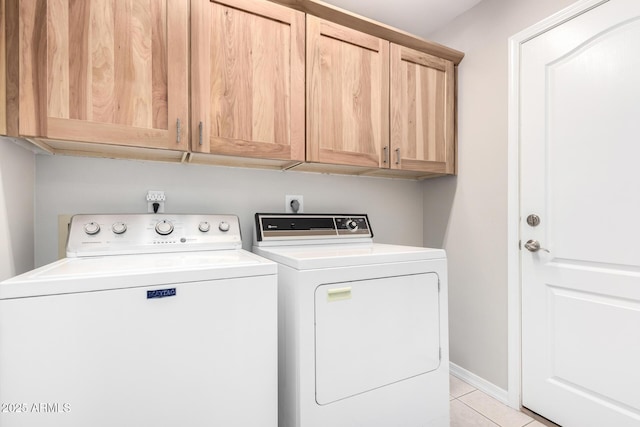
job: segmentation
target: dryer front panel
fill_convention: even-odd
[[[316,400],[318,404],[324,405],[435,370],[440,365],[439,306],[439,295],[438,276],[434,273],[428,273],[319,285],[315,293],[315,324]]]

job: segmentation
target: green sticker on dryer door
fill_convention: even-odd
[[[330,302],[340,301],[344,300],[351,299],[351,286],[347,287],[335,288],[327,290],[327,301]]]

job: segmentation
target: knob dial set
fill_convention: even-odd
[[[101,229],[99,224],[95,222],[90,222],[85,224],[83,228],[85,233],[88,235],[95,235],[99,233]],[[113,224],[111,228],[114,234],[122,234],[126,232],[127,228],[126,224],[122,222],[117,222]]]
[[[243,245],[238,216],[223,214],[137,214],[75,214],[70,220],[66,251],[69,256],[94,256],[130,254],[135,253],[147,254],[236,249]]]
[[[172,222],[168,220],[160,220],[155,225],[155,230],[157,234],[164,236],[170,235],[174,230],[174,226]],[[101,230],[100,223],[93,221],[84,224],[83,229],[87,235],[97,235]],[[117,235],[123,235],[127,230],[127,226],[125,222],[119,221],[112,224],[111,229],[112,232]],[[198,230],[201,232],[206,233],[211,230],[211,224],[207,221],[201,221],[198,225]],[[228,232],[231,228],[230,224],[225,221],[221,221],[218,225],[218,230],[224,233]]]

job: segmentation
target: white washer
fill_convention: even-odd
[[[445,252],[441,250],[373,243],[368,217],[364,215],[256,214],[254,253],[278,262],[279,302],[279,427],[401,427],[449,426],[447,271]]]
[[[81,427],[200,426],[273,427],[277,425],[277,265],[242,249],[238,217],[227,215],[150,215],[77,215],[72,218],[66,258],[0,283],[0,426],[5,427]]]

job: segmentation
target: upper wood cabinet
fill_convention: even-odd
[[[313,162],[379,168],[384,163],[383,148],[389,144],[389,42],[367,34],[313,16],[307,15],[307,162]]]
[[[9,132],[17,136],[123,145],[141,147],[186,150],[188,145],[188,6],[184,0],[7,0],[9,33],[14,35],[7,47],[16,63],[8,68],[8,88],[15,90],[8,102],[19,113],[9,118]]]
[[[282,165],[304,160],[304,30],[305,26],[303,13],[270,2],[245,0],[193,0],[191,9],[192,41],[191,73],[192,77],[191,105],[192,109],[192,152],[275,160],[280,160]]]
[[[391,168],[403,170],[439,174],[455,174],[455,79],[453,62],[402,46],[391,44],[390,75],[391,80],[390,99]]]
[[[79,155],[152,159],[171,161],[405,177],[424,177],[455,173],[455,68],[464,54],[314,0],[0,0],[0,109],[0,133],[25,138],[49,152]]]
[[[0,135],[6,135],[7,133],[6,121],[7,117],[6,110],[6,70],[7,72],[6,63],[6,21],[5,0],[0,0]]]

